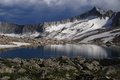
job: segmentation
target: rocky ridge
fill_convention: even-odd
[[[46,22],[39,24],[35,24],[31,25],[33,24],[29,25],[31,24],[25,25],[21,25],[13,24],[5,22],[0,22],[0,30],[1,28],[0,32],[3,33],[1,32],[6,33],[17,33],[15,34],[20,33],[24,33],[37,31],[40,32],[44,32],[44,29],[47,27],[56,25],[63,24],[70,22],[73,22],[77,20],[86,19],[86,18],[91,16],[102,17],[100,18],[105,17],[103,18],[107,17],[111,17],[110,18],[114,17],[113,20],[113,21],[112,25],[115,26],[119,26],[120,24],[119,17],[120,19],[120,12],[114,12],[111,10],[106,11],[96,7],[94,7],[94,8],[87,12],[86,12],[83,14],[76,16],[66,19],[59,21]]]
[[[80,43],[88,43],[95,42],[97,39],[97,42],[107,43],[108,42],[116,42],[114,41],[119,34],[120,34],[118,29],[120,28],[120,12],[114,12],[111,10],[103,10],[99,8],[94,7],[94,8],[87,12],[83,14],[77,16],[71,17],[73,18],[65,19],[60,21],[46,22],[40,24],[34,25],[24,25],[10,24],[6,22],[1,22],[0,25],[0,33],[3,35],[11,36],[12,34],[15,38],[16,36],[25,37],[29,37],[42,38],[46,39],[61,40],[70,41]],[[109,33],[105,36],[100,36],[104,33],[106,34],[105,32]],[[88,38],[94,37],[94,36],[97,38],[94,38],[91,40]],[[106,38],[110,38],[108,39],[106,41]],[[111,32],[114,32],[112,35]],[[98,35],[97,37],[96,36],[94,35]],[[85,40],[88,39],[89,39],[89,40]],[[87,42],[84,42],[85,41]]]
[[[21,25],[13,24],[5,22],[1,22],[0,25],[0,33],[7,34],[13,34],[11,33],[18,34],[24,34],[31,33],[32,34],[36,32],[42,33],[43,31],[42,25],[41,24],[33,25]]]

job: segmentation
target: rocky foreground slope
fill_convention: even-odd
[[[100,60],[89,60],[82,58],[79,57],[72,59],[65,57],[60,57],[62,58],[54,59],[55,58],[49,59],[29,59],[18,59],[20,58],[12,59],[0,59],[0,80],[119,80],[120,78],[120,59],[110,60],[112,59]]]
[[[59,21],[49,22],[42,23],[37,25],[20,25],[5,23],[1,22],[0,25],[0,31],[1,35],[5,35],[15,37],[33,37],[49,39],[60,40],[71,41],[81,43],[100,43],[98,42],[105,43],[109,43],[107,42],[114,43],[118,43],[120,36],[120,12],[114,12],[111,10],[103,10],[99,8],[94,7],[94,8],[87,12],[83,14],[67,19]]]

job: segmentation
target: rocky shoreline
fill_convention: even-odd
[[[67,42],[60,40],[59,41],[57,40],[46,39],[40,38],[31,38],[27,37],[29,38],[25,37],[19,37],[21,38],[17,37],[13,37],[3,36],[5,35],[1,36],[0,34],[0,44],[6,45],[7,44],[12,44],[9,42],[18,42],[29,43],[33,46],[39,46],[53,44],[64,44]],[[69,43],[69,42],[68,41],[68,43]]]
[[[96,43],[98,42],[90,43],[79,43],[76,41],[69,41],[65,40],[67,41],[63,40],[56,40],[41,38],[36,38],[22,37],[12,37],[1,35],[0,36],[0,45],[13,45],[13,42],[16,42],[20,43],[18,42],[23,43],[27,43],[31,45],[24,45],[26,46],[23,45],[22,47],[35,47],[49,45],[55,45],[64,44],[62,45],[67,44],[89,44],[102,45],[100,46],[104,45],[111,46],[117,45],[115,46],[120,46],[120,42],[119,41],[111,43],[112,42],[104,43]]]
[[[64,56],[59,58],[41,59],[22,59],[18,58],[12,59],[0,59],[0,80],[119,80],[120,78],[120,59],[107,59],[101,60],[91,59],[87,59],[79,57],[75,58],[69,58]]]

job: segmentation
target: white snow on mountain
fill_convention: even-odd
[[[98,39],[100,38],[105,44],[107,41],[111,41],[116,35],[120,34],[120,32],[119,31],[115,33],[112,33],[112,31],[104,32],[100,33],[99,30],[101,30],[99,29],[104,30],[109,27],[109,26],[112,22],[112,20],[108,17],[105,18],[101,17],[102,18],[95,16],[89,16],[88,18],[80,20],[72,21],[74,22],[69,22],[62,24],[52,25],[45,28],[45,32],[43,32],[47,35],[44,37],[50,39],[65,40],[79,40],[80,43],[89,43],[93,40]],[[1,33],[0,35],[8,36],[13,37],[19,37],[17,38],[24,37],[30,37],[32,38],[37,37],[41,34],[37,32],[33,33],[19,34],[3,34]],[[118,30],[120,29],[117,29],[114,31]]]
[[[102,10],[102,9],[96,7],[96,9],[99,13],[100,11],[100,14],[104,14],[102,15],[106,14],[107,11],[106,10]]]
[[[120,29],[116,29],[116,30],[106,32],[98,34],[93,35],[86,38],[79,42],[82,43],[88,43],[93,40],[95,39],[99,39],[103,40],[104,44],[105,43],[108,41],[112,41],[110,40],[114,39],[115,36],[120,34],[120,32],[112,33],[114,31],[120,30]]]
[[[110,24],[109,21],[110,23],[109,19],[110,20],[108,17],[104,18],[100,18],[95,16],[94,18],[88,18],[84,20],[77,20],[73,22],[69,22],[64,24],[56,25],[47,27],[45,30],[46,33],[50,33],[46,36],[53,39],[54,38],[55,39],[62,40],[67,39],[65,40],[70,40],[78,38],[78,37],[83,35],[86,34],[88,33],[86,32],[94,31],[95,30],[104,28],[104,26]]]

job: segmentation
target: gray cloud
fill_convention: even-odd
[[[90,1],[91,5],[93,5],[106,9],[110,9],[116,11],[120,11],[120,6],[119,8],[120,4],[120,0],[90,0],[91,2]]]
[[[27,20],[23,22],[29,22],[30,19],[34,19],[31,21],[34,21],[39,20],[36,22],[47,20],[53,20],[58,19],[62,17],[63,18],[72,16],[76,15],[80,15],[79,14],[84,12],[88,10],[92,7],[94,6],[106,9],[111,9],[115,11],[120,11],[120,6],[119,8],[120,2],[120,0],[0,0],[0,16],[5,16],[5,19],[9,18],[9,20],[12,19],[14,21],[21,21],[18,19],[23,19]]]
[[[44,5],[45,6],[52,7],[50,8],[57,7],[69,7],[73,9],[78,9],[79,8],[87,5],[96,6],[107,8],[115,10],[118,10],[116,11],[120,10],[119,4],[120,6],[120,0],[0,0],[0,4],[4,6],[9,6],[7,7],[11,6],[15,6],[26,7],[34,6],[35,7],[39,7],[40,10],[41,8],[40,7]]]

